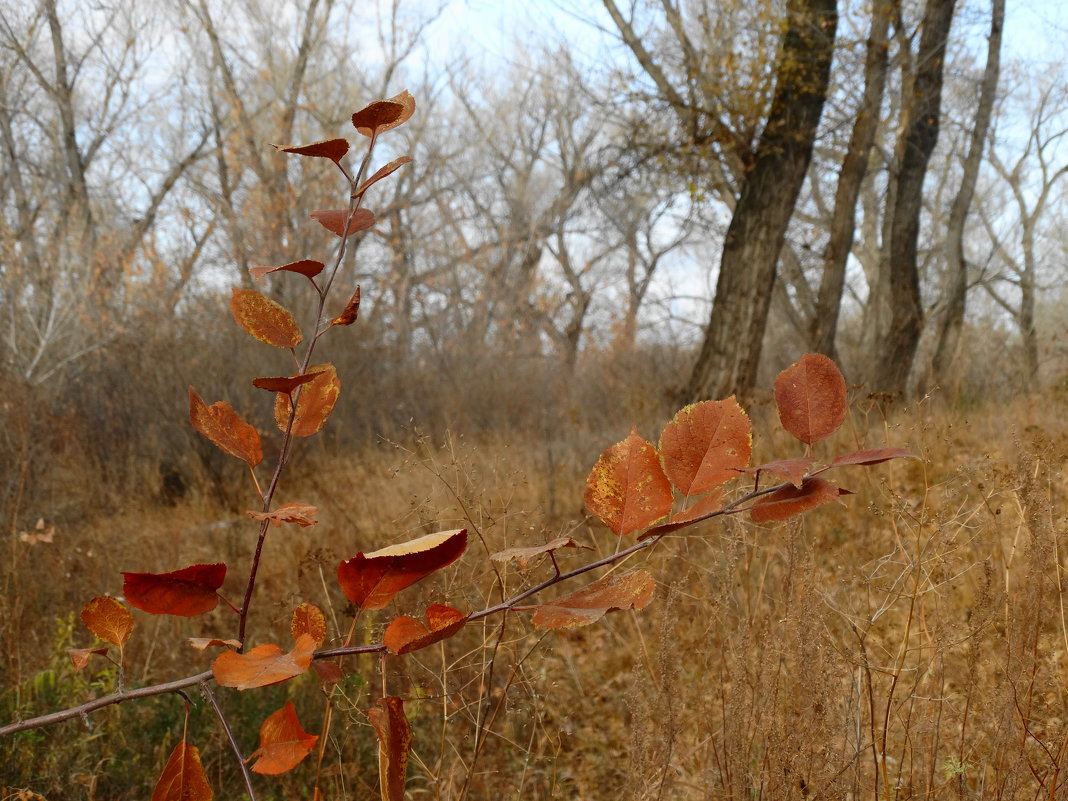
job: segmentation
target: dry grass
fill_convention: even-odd
[[[1068,794],[1062,773],[1068,754],[1064,675],[1068,641],[1063,595],[1065,480],[1059,469],[1068,454],[1068,402],[1054,395],[964,414],[923,405],[887,420],[864,399],[825,453],[885,444],[908,445],[924,460],[844,470],[836,478],[858,495],[779,527],[754,526],[743,520],[707,523],[636,558],[661,581],[657,601],[643,613],[615,613],[594,627],[542,636],[520,612],[470,626],[447,643],[388,663],[384,679],[378,658],[349,661],[355,672],[338,686],[323,763],[328,799],[375,796],[374,741],[364,710],[382,690],[406,697],[417,735],[408,788],[413,799],[1061,798]],[[599,434],[570,435],[561,424],[550,439],[527,434],[432,439],[414,436],[340,457],[319,453],[296,467],[285,498],[319,505],[322,523],[314,529],[272,534],[256,605],[254,640],[283,639],[294,603],[310,599],[344,632],[352,617],[332,578],[337,562],[357,551],[442,528],[469,527],[473,544],[460,564],[401,596],[396,611],[412,612],[435,600],[475,609],[545,573],[494,572],[489,552],[566,533],[609,553],[617,543],[580,517],[582,478],[608,439]],[[115,677],[108,671],[75,675],[65,664],[64,647],[89,641],[68,616],[93,594],[119,591],[119,570],[160,571],[199,561],[226,561],[233,568],[223,592],[238,598],[254,528],[207,493],[193,493],[172,509],[148,503],[62,525],[54,543],[29,546],[13,537],[2,613],[6,648],[4,716],[40,711],[104,690]],[[31,788],[49,798],[145,798],[180,727],[181,701],[163,698],[95,714],[89,724],[73,723],[0,743],[0,786]],[[134,681],[150,681],[202,669],[207,659],[185,651],[181,637],[229,627],[226,612],[191,621],[141,617],[127,662]],[[307,729],[317,731],[324,700],[311,676],[264,692],[220,693],[248,751],[261,719],[287,698],[294,698]],[[229,796],[239,787],[228,751],[202,708],[190,724],[214,782]],[[260,781],[266,798],[306,798],[315,767],[310,759],[288,778]],[[758,458],[797,452],[782,434],[769,432],[766,407],[756,410]],[[361,617],[357,637],[376,638],[384,621]],[[655,438],[658,429],[645,420],[641,432]],[[576,564],[587,551],[563,556]]]

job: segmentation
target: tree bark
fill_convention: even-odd
[[[748,399],[754,387],[779,256],[789,222],[810,161],[815,135],[826,96],[838,17],[835,0],[790,0],[787,7],[787,27],[776,65],[776,87],[770,113],[745,179],[725,238],[713,308],[686,392],[691,399],[735,395]]]
[[[929,159],[938,139],[945,50],[956,0],[927,0],[916,70],[902,131],[903,136],[887,253],[889,265],[890,324],[875,371],[875,389],[896,397],[904,397],[923,325],[917,252],[923,186]]]

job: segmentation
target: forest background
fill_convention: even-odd
[[[972,526],[980,508],[992,510],[1057,460],[1068,365],[1065,296],[1068,93],[1065,14],[1051,3],[1005,10],[1003,0],[675,2],[521,4],[238,0],[124,4],[0,3],[0,454],[0,508],[11,553],[4,575],[3,709],[14,714],[56,703],[72,610],[91,595],[109,591],[116,570],[158,570],[156,550],[199,554],[206,534],[242,554],[240,472],[187,425],[186,386],[229,400],[247,419],[270,425],[256,390],[232,376],[270,373],[260,349],[229,320],[229,288],[254,286],[248,268],[310,257],[323,235],[306,217],[337,191],[305,160],[285,160],[271,147],[337,137],[355,109],[408,88],[419,112],[384,148],[415,159],[371,204],[379,224],[354,240],[354,268],[364,296],[359,325],[327,354],[352,392],[295,466],[299,484],[333,514],[332,529],[362,548],[386,536],[473,513],[459,500],[478,483],[487,520],[540,531],[581,528],[581,481],[600,448],[636,425],[654,430],[681,402],[737,394],[760,421],[773,375],[808,350],[834,356],[854,390],[857,440],[901,435],[930,465],[867,499],[921,519],[932,487],[978,464],[1003,479],[961,478],[958,535],[979,550],[962,560],[981,573],[993,558]],[[53,779],[43,766],[3,779],[11,785],[121,787],[130,766],[55,747],[52,764],[74,765]],[[967,783],[966,725],[955,753],[909,769],[928,783]],[[1042,509],[1018,502],[1019,525],[1060,518],[1052,477]],[[662,790],[671,756],[644,744],[645,781]],[[288,544],[294,563],[326,562],[319,544]],[[793,540],[763,550],[736,534],[772,571]],[[143,676],[166,675],[166,658],[148,649]],[[763,583],[744,609],[753,627],[762,613]],[[901,641],[908,660],[927,658],[908,632]],[[1050,441],[1023,447],[1010,436],[1039,431]],[[576,769],[567,782],[604,782],[604,774]],[[286,305],[292,286],[256,286]],[[836,565],[844,558],[833,549],[805,557]],[[294,594],[307,577],[274,577]],[[925,564],[932,552],[920,544],[908,565]],[[613,677],[634,665],[589,667]],[[549,796],[557,778],[537,777]]]

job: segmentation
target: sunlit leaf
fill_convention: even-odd
[[[383,641],[389,651],[398,655],[421,649],[452,636],[466,623],[467,616],[453,608],[442,604],[433,604],[427,608],[425,616],[426,622],[407,616],[396,617],[387,627],[384,633]]]
[[[673,502],[671,487],[652,444],[638,436],[635,430],[626,439],[604,450],[587,479],[584,500],[587,509],[597,516],[618,536],[623,536],[651,525],[669,513]]]
[[[122,649],[129,638],[134,627],[134,618],[125,606],[115,598],[108,596],[100,596],[90,600],[81,610],[80,618],[84,625],[97,637]]]
[[[332,325],[347,326],[353,324],[357,318],[360,305],[361,295],[361,289],[357,285],[350,300],[340,315],[334,318],[331,322]]]
[[[366,136],[370,137],[399,126],[408,120],[413,115],[415,108],[415,100],[407,90],[387,100],[376,101],[352,115],[352,123],[358,132]]]
[[[269,520],[272,526],[279,527],[284,523],[293,523],[303,527],[308,527],[317,524],[316,516],[318,511],[316,507],[307,504],[297,503],[287,503],[272,512],[267,513],[247,510],[246,514],[258,521]]]
[[[264,278],[268,274],[280,271],[292,272],[300,274],[310,279],[312,279],[325,269],[325,265],[321,262],[307,259],[289,263],[280,267],[264,266],[253,266],[248,269],[253,278],[260,279]]]
[[[327,626],[324,614],[318,607],[308,602],[303,602],[294,612],[291,624],[291,630],[294,640],[299,640],[300,636],[306,635],[311,636],[317,647],[321,646],[327,636]]]
[[[252,383],[255,387],[269,391],[290,394],[299,386],[310,382],[321,373],[317,372],[310,372],[304,374],[288,377],[266,377],[254,379]]]
[[[244,654],[228,651],[223,652],[214,662],[212,668],[217,682],[222,686],[231,687],[242,690],[270,685],[284,681],[308,671],[316,646],[314,638],[309,634],[299,636],[292,651],[286,653],[279,645],[263,644]]]
[[[404,165],[413,162],[412,157],[404,156],[390,162],[378,170],[359,187],[353,195],[355,197],[361,196],[374,184],[388,176]]]
[[[763,474],[768,474],[789,482],[799,487],[805,476],[816,461],[811,457],[800,457],[790,459],[778,460],[747,468],[743,472],[757,475],[759,477]]]
[[[367,713],[379,741],[379,769],[381,801],[403,801],[407,766],[412,745],[412,731],[404,712],[402,699],[395,697],[382,697]]]
[[[291,430],[292,436],[305,437],[312,436],[321,430],[334,408],[340,394],[341,386],[335,367],[331,362],[309,368],[308,373],[317,373],[316,378],[302,387],[297,404],[297,411]],[[292,404],[290,396],[280,392],[276,395],[274,411],[275,421],[281,431],[286,430]]]
[[[318,735],[313,735],[304,731],[299,722],[294,705],[288,700],[283,707],[270,715],[261,726],[259,747],[248,757],[248,761],[257,760],[251,767],[252,771],[267,775],[279,775],[292,769],[305,758],[318,741]]]
[[[340,563],[338,570],[338,580],[346,596],[361,609],[383,609],[398,592],[458,559],[465,549],[467,542],[467,530],[462,529],[431,534],[367,554],[359,553],[351,559]]]
[[[832,435],[844,421],[847,408],[847,394],[845,380],[833,361],[826,356],[819,354],[807,354],[777,376],[774,387],[775,398],[781,422],[785,430],[804,443],[811,444]]]
[[[665,471],[672,484],[687,496],[700,495],[720,486],[738,475],[738,470],[748,465],[752,449],[751,423],[733,396],[724,400],[695,403],[681,409],[665,427],[660,438],[659,447]]]
[[[652,601],[655,585],[653,577],[646,570],[636,570],[626,573],[613,573],[580,590],[537,607],[532,618],[534,624],[547,629],[573,628],[588,625],[595,622],[611,611],[631,609],[642,610]]]
[[[172,752],[152,794],[151,801],[211,801],[213,794],[202,766],[198,749],[190,745],[183,739]]]
[[[800,487],[786,486],[757,500],[750,510],[751,519],[758,523],[782,520],[809,510],[829,502],[839,500],[840,495],[853,494],[821,478],[806,478]]]
[[[246,462],[251,466],[257,465],[263,458],[261,439],[256,429],[244,421],[228,403],[220,400],[210,406],[206,405],[193,388],[189,386],[190,419],[195,429],[226,453]]]
[[[279,304],[255,290],[234,288],[232,295],[230,307],[235,319],[244,330],[256,339],[279,348],[291,349],[297,346],[303,339],[301,331],[292,314]]]
[[[282,152],[305,156],[326,158],[338,164],[349,150],[349,142],[342,138],[325,140],[302,146],[286,146],[274,145],[275,148]]]
[[[123,572],[124,581],[123,590],[124,597],[132,606],[148,613],[181,616],[196,616],[214,609],[219,601],[217,591],[223,584],[228,567],[222,563],[194,565],[180,570],[161,574]]]
[[[357,232],[371,228],[375,223],[375,215],[370,210],[359,208],[350,214],[349,209],[317,210],[308,215],[337,236],[350,236]],[[348,224],[346,235],[346,224]]]
[[[539,555],[555,551],[565,547],[593,550],[591,546],[581,544],[569,537],[557,537],[544,544],[535,546],[509,548],[495,553],[490,556],[490,560],[506,562],[512,559],[516,560],[520,570],[528,569],[530,560]]]

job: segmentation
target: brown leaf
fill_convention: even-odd
[[[305,437],[312,436],[321,430],[333,410],[340,394],[341,384],[335,368],[331,362],[309,368],[309,372],[317,372],[317,377],[302,388],[297,403],[297,412],[291,430],[292,436]],[[276,423],[281,431],[286,431],[292,404],[290,396],[282,393],[276,395],[274,413]]]
[[[812,457],[800,457],[791,459],[773,461],[756,466],[745,468],[744,472],[758,475],[766,473],[789,482],[799,487],[805,476],[811,468],[815,461]]]
[[[312,668],[319,677],[321,685],[328,687],[338,682],[343,678],[343,674],[339,665],[335,662],[329,662],[321,660],[317,660],[312,663]]]
[[[669,513],[673,502],[671,487],[652,444],[638,436],[636,429],[624,440],[604,451],[587,478],[584,500],[587,509],[596,515],[618,536],[623,536],[651,525]]]
[[[520,570],[524,571],[528,569],[529,562],[535,556],[557,550],[566,547],[593,550],[591,546],[580,544],[570,537],[558,537],[544,544],[535,546],[509,548],[492,554],[489,558],[494,561],[506,562],[512,559],[516,559]]]
[[[255,290],[245,290],[234,288],[230,306],[234,318],[245,331],[258,340],[276,347],[287,349],[293,349],[304,340],[301,331],[292,314],[285,308]]]
[[[215,608],[219,599],[217,591],[223,584],[228,567],[222,563],[194,565],[180,570],[162,574],[123,572],[124,579],[123,594],[127,601],[136,608],[152,614],[164,614],[189,617],[205,613]]]
[[[297,273],[303,275],[311,280],[325,269],[325,265],[321,262],[307,259],[286,264],[280,267],[262,266],[249,267],[249,271],[253,278],[260,280],[268,274],[279,271],[284,271]]]
[[[645,531],[638,537],[639,541],[673,532],[710,518],[721,512],[722,506],[723,488],[718,488],[701,497],[691,506],[678,512],[670,517],[668,521]]]
[[[222,646],[237,649],[241,647],[241,642],[234,639],[202,638],[188,638],[188,643],[194,648],[199,651],[203,651],[210,647],[218,647]]]
[[[839,500],[839,496],[851,493],[823,479],[817,478],[806,478],[800,487],[786,486],[757,500],[750,509],[751,520],[758,523],[782,520],[809,510],[826,503]]]
[[[374,610],[383,609],[398,592],[457,560],[465,549],[467,542],[467,529],[460,529],[431,534],[367,554],[359,553],[351,559],[340,563],[338,570],[338,580],[346,596],[360,608]]]
[[[919,458],[906,449],[902,448],[879,448],[877,449],[860,450],[837,457],[831,461],[827,468],[843,466],[869,466],[897,458]]]
[[[397,617],[388,625],[384,633],[383,641],[390,652],[399,655],[418,650],[450,637],[462,628],[467,620],[467,616],[455,609],[443,604],[434,604],[427,608],[425,616],[426,623],[407,616]]]
[[[255,387],[272,392],[278,392],[287,394],[291,394],[297,387],[310,382],[321,373],[318,372],[311,372],[303,374],[289,377],[266,377],[254,379],[252,383]]]
[[[134,620],[132,615],[122,603],[110,596],[100,596],[90,600],[81,610],[80,618],[84,625],[97,637],[122,649],[129,638],[134,627]]]
[[[387,100],[376,101],[352,115],[352,123],[358,132],[366,136],[371,137],[396,127],[407,121],[413,115],[415,108],[415,100],[407,90]]]
[[[350,300],[340,315],[336,317],[331,321],[331,325],[347,326],[352,324],[357,320],[361,297],[361,289],[357,285]]]
[[[395,697],[382,697],[376,702],[376,706],[369,710],[368,716],[379,740],[379,759],[380,791],[382,801],[403,801],[407,766],[412,744],[412,731],[404,712],[402,699]]]
[[[573,628],[592,624],[611,611],[630,609],[643,610],[652,600],[656,582],[646,570],[636,570],[626,573],[613,573],[580,590],[540,606],[535,611],[532,620],[535,625],[548,629]]]
[[[308,504],[296,503],[287,503],[272,512],[267,513],[252,511],[245,512],[252,518],[259,521],[269,520],[274,527],[279,527],[284,523],[295,523],[302,527],[308,527],[317,524],[315,517],[317,513],[317,508]]]
[[[214,661],[212,668],[216,680],[221,686],[232,687],[242,690],[270,685],[284,681],[306,672],[310,666],[316,645],[312,635],[304,634],[297,638],[294,649],[287,653],[281,647],[271,644],[259,645],[243,655],[229,650],[224,652]]]
[[[369,178],[353,193],[353,197],[357,197],[361,196],[374,184],[388,176],[404,165],[413,162],[412,157],[404,156],[390,162],[378,170]]]
[[[86,667],[92,655],[106,655],[108,648],[87,648],[85,649],[68,649],[68,654],[76,671],[81,670]]]
[[[303,602],[294,612],[291,624],[291,631],[295,641],[303,635],[308,635],[314,640],[316,647],[322,646],[327,634],[327,626],[324,614],[318,607],[308,602]]]
[[[152,794],[151,801],[211,801],[213,794],[200,760],[198,748],[190,745],[183,739],[173,750]]]
[[[341,159],[346,155],[349,149],[349,142],[342,138],[325,140],[302,146],[288,146],[272,145],[281,152],[313,157],[326,158],[339,164]]]
[[[256,429],[242,419],[228,403],[220,400],[208,407],[191,386],[189,387],[190,417],[193,426],[201,434],[210,440],[225,453],[245,461],[253,467],[263,460],[261,439]]]
[[[350,236],[359,231],[371,228],[375,223],[375,216],[370,210],[359,208],[350,214],[349,209],[321,210],[314,211],[308,215],[337,236]],[[348,222],[347,234],[345,234],[346,228]]]
[[[844,421],[847,407],[847,394],[845,381],[834,362],[826,356],[819,354],[807,354],[777,376],[775,381],[774,392],[781,422],[785,430],[801,441],[810,444],[832,435]]]
[[[260,728],[260,746],[249,756],[247,761],[258,760],[250,769],[255,772],[266,775],[277,775],[287,772],[295,767],[307,756],[318,740],[319,736],[309,734],[302,729],[292,702],[287,701],[284,707],[269,715]]]
[[[733,396],[724,400],[695,403],[681,409],[665,427],[660,438],[659,447],[665,471],[672,484],[687,496],[700,495],[718,487],[737,476],[739,470],[748,464],[752,449],[751,423]]]

